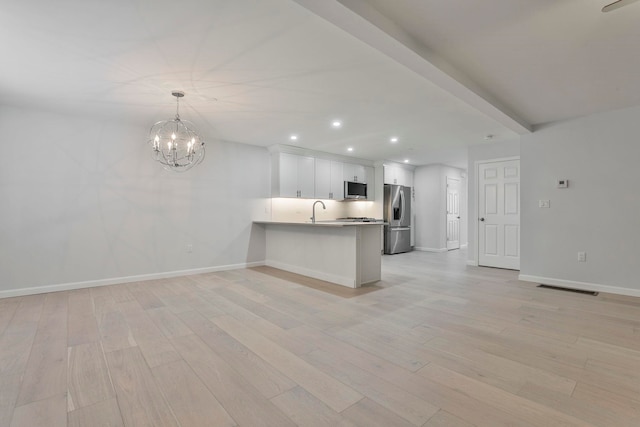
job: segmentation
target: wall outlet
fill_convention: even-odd
[[[578,252],[578,261],[581,262],[586,262],[586,252]]]
[[[539,200],[539,208],[550,208],[550,200]]]
[[[187,244],[186,247],[186,252],[188,253],[192,253],[193,251],[193,245],[191,244]]]

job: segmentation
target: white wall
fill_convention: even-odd
[[[250,224],[253,219],[267,219],[269,215],[270,165],[267,149],[246,145],[208,141],[206,158],[203,163],[190,171],[180,174],[166,171],[152,159],[146,142],[147,127],[0,106],[0,133],[3,137],[0,174],[0,296],[32,292],[34,287],[165,273],[175,271],[238,265],[264,260],[264,232]],[[187,253],[187,244],[193,245],[193,253]]]
[[[415,199],[414,209],[415,213],[415,249],[435,251],[441,250],[442,230],[440,224],[444,207],[444,201],[441,196],[441,189],[442,185],[440,169],[439,165],[417,167],[414,173]]]
[[[466,190],[466,178],[463,177],[464,170],[442,165],[429,165],[416,168],[414,174],[415,196],[415,220],[416,236],[415,249],[427,251],[446,251],[446,178],[448,177],[460,180],[461,186],[461,222],[466,220],[467,215]],[[466,231],[461,228],[461,245],[466,243]],[[462,232],[465,231],[465,236]]]
[[[640,106],[591,116],[548,126],[522,138],[521,157],[522,179],[522,251],[521,270],[522,278],[550,284],[558,284],[596,290],[606,290],[640,296],[640,282],[638,278],[638,262],[640,251],[640,192],[637,187],[640,180],[640,144],[638,140],[638,121]],[[569,179],[569,189],[557,189],[554,182],[558,178]],[[537,204],[540,199],[550,199],[550,209],[540,209]],[[577,262],[577,251],[587,252],[587,263]]]
[[[470,264],[477,264],[477,223],[478,219],[477,208],[477,179],[476,162],[501,158],[520,157],[520,141],[505,141],[503,142],[495,142],[469,146],[468,151],[468,171],[467,176],[468,198],[468,218],[467,225],[468,247],[467,256]]]

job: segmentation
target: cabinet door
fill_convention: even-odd
[[[315,159],[315,198],[322,199],[330,199],[332,190],[332,162],[324,159]]]
[[[394,166],[384,166],[384,183],[387,184],[401,185],[411,187],[413,186],[413,172],[409,170],[402,167]]]
[[[343,177],[344,181],[354,181],[355,173],[354,169],[354,165],[349,163],[343,163]]]
[[[366,182],[366,178],[365,167],[362,165],[354,165],[355,181],[358,182]]]
[[[374,171],[374,167],[363,167],[363,171],[362,182],[364,182],[369,184],[373,184],[375,179]]]
[[[343,166],[342,162],[335,161],[331,161],[330,170],[331,168],[331,181],[330,198],[333,199],[340,200],[344,199],[344,187]]]
[[[409,186],[408,183],[408,171],[403,168],[400,167],[396,168],[397,183],[398,185]]]
[[[298,183],[299,197],[304,198],[313,198],[315,191],[315,169],[314,164],[316,160],[312,157],[306,157],[298,156]]]
[[[397,171],[395,167],[391,166],[386,166],[385,164],[384,169],[384,184],[397,184],[397,177],[396,173]]]
[[[281,152],[279,162],[279,197],[298,197],[298,156],[290,154],[282,153]]]
[[[348,163],[344,163],[343,168],[344,176],[344,180],[349,181],[361,182],[365,182],[365,167],[362,165]]]
[[[375,200],[375,169],[372,167],[364,167],[365,173],[364,178],[364,182],[368,183],[368,200],[371,201]]]

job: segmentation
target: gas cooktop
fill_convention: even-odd
[[[363,217],[345,217],[343,218],[338,218],[336,219],[344,221],[363,222],[376,222],[376,220],[375,218]]]

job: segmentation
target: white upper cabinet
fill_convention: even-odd
[[[315,158],[315,197],[321,199],[329,199],[331,191],[331,161],[329,160]]]
[[[389,165],[384,165],[384,183],[387,184],[401,185],[411,187],[413,187],[413,171],[399,166]]]
[[[304,151],[299,152],[288,149],[280,150],[275,146],[271,151],[272,165],[272,197],[295,198],[313,198],[331,200],[344,200],[344,181],[354,181],[368,184],[368,200],[373,200],[375,192],[374,183],[374,168],[359,164],[345,163],[340,160],[333,160],[331,155],[324,153],[318,153],[321,157],[317,157],[311,152]]]
[[[373,183],[373,168],[364,166],[359,164],[343,163],[343,176],[345,181],[350,181],[366,183]]]
[[[277,177],[278,179],[274,186],[273,194],[280,197],[301,198],[313,198],[315,190],[314,185],[315,181],[314,162],[314,158],[285,153],[278,153],[277,164],[273,163],[277,168],[278,173]]]
[[[344,178],[343,163],[338,161],[331,161],[331,186],[330,199],[335,199],[340,200],[344,199]]]
[[[315,197],[319,199],[333,199],[342,200],[344,188],[343,181],[343,162],[317,158],[315,160]]]
[[[315,193],[315,159],[312,157],[305,157],[299,156],[298,163],[298,184],[300,192],[299,198],[313,198]]]
[[[298,197],[298,161],[297,156],[285,154],[279,154],[279,188],[277,189],[280,197]]]

